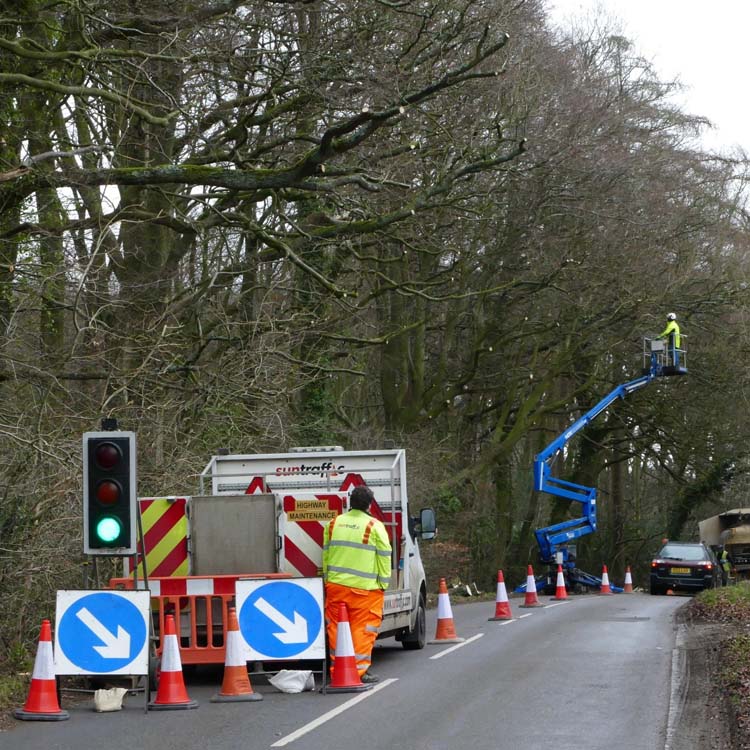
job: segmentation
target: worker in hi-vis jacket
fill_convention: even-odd
[[[340,602],[346,603],[358,672],[363,683],[376,682],[377,678],[368,672],[371,662],[371,654],[383,614],[384,591],[390,583],[391,571],[391,545],[383,523],[369,515],[370,506],[375,497],[369,486],[356,486],[350,495],[350,510],[336,517],[324,528],[323,575],[325,582],[325,611],[332,675],[335,656]]]
[[[659,334],[658,338],[667,340],[668,351],[671,355],[672,363],[675,367],[679,366],[679,352],[681,344],[680,337],[680,330],[675,313],[671,312],[667,314],[667,325],[663,332]]]

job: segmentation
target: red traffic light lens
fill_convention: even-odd
[[[108,442],[104,442],[95,447],[94,456],[97,465],[101,468],[110,470],[117,466],[122,458],[122,453],[119,447],[112,443]]]
[[[96,500],[103,505],[112,505],[118,502],[122,494],[121,487],[115,482],[110,480],[106,480],[99,483],[96,488]]]

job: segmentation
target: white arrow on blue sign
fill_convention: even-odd
[[[117,674],[140,675],[148,674],[148,643],[149,591],[57,591],[55,639],[55,672],[59,675],[80,675]]]
[[[249,649],[248,660],[272,660],[325,659],[325,631],[323,625],[323,586],[321,578],[296,578],[287,580],[239,579],[236,584],[236,599],[240,631]]]

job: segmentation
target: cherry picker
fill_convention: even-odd
[[[552,476],[552,466],[556,457],[561,453],[572,437],[589,424],[615,401],[641,389],[659,377],[683,376],[687,374],[686,336],[681,336],[681,348],[676,348],[673,343],[657,337],[645,337],[643,341],[643,370],[641,376],[618,386],[572,424],[534,458],[534,490],[580,503],[583,512],[580,517],[538,529],[534,532],[539,548],[541,562],[549,566],[551,575],[545,576],[544,587],[554,588],[556,565],[561,565],[569,585],[599,589],[602,579],[577,569],[575,559],[575,540],[597,530],[596,502],[597,488],[587,487]],[[612,591],[622,590],[612,585]],[[525,590],[525,584],[516,590]]]

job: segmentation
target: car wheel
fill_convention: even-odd
[[[650,588],[650,594],[653,595],[658,595],[662,592],[661,591],[659,587],[651,583]]]

